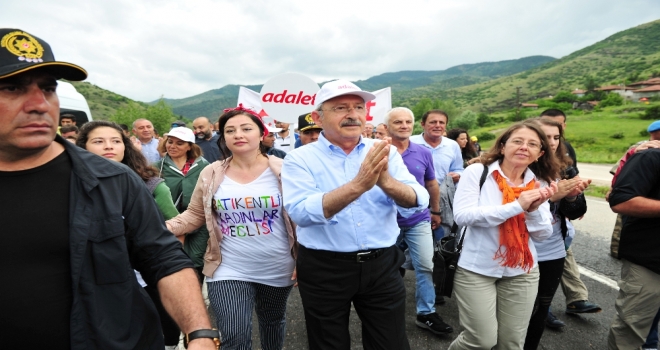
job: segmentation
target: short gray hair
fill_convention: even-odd
[[[403,107],[394,107],[385,114],[384,119],[384,124],[388,125],[391,114],[397,112],[404,112],[410,115],[414,123],[415,117],[414,119],[414,114],[409,108]]]
[[[135,129],[135,124],[139,121],[149,121],[150,123],[152,122],[144,118],[140,118],[133,121],[132,125],[132,129]],[[153,122],[152,125],[153,127]]]
[[[323,107],[324,103],[321,103],[316,109],[315,111],[316,111],[322,119],[323,116]]]

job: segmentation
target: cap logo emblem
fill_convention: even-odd
[[[5,34],[0,41],[0,46],[7,49],[13,55],[17,56],[18,60],[37,63],[39,62],[43,62],[42,56],[44,51],[42,45],[33,37],[29,34],[21,31],[16,31]]]
[[[305,121],[310,124],[315,124],[311,116],[311,114],[307,114],[305,117]]]

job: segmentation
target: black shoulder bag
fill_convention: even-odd
[[[454,222],[449,235],[444,237],[440,241],[440,246],[434,253],[433,263],[434,262],[433,278],[436,285],[440,284],[440,288],[436,288],[436,292],[441,291],[441,296],[451,297],[454,283],[454,277],[460,255],[462,251],[463,243],[467,227],[464,228],[461,236],[457,243],[457,237],[458,225]],[[479,184],[480,193],[488,172],[488,168],[485,164]]]

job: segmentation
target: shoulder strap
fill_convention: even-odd
[[[488,167],[485,165],[481,176],[479,185],[480,193],[487,176],[488,172]],[[457,246],[457,252],[462,252],[462,249],[466,231],[467,227],[466,225],[463,230],[462,234]],[[456,225],[456,223],[453,224]]]
[[[157,186],[162,182],[164,182],[164,180],[162,178],[158,177],[153,177],[148,180],[145,183],[147,187],[150,191],[153,194]]]
[[[480,180],[479,185],[480,193],[488,173],[488,168],[485,164],[484,166]],[[451,229],[450,233],[456,234],[458,227],[454,220],[454,223]],[[452,208],[453,210],[453,205]]]

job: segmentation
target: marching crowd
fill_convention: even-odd
[[[549,310],[559,285],[566,297],[566,313],[597,313],[602,308],[590,301],[570,246],[576,231],[570,222],[588,213],[584,192],[591,180],[580,178],[575,152],[564,138],[566,115],[556,108],[542,112],[539,117],[514,124],[501,133],[490,150],[481,150],[476,138],[463,129],[446,130],[450,117],[441,110],[428,110],[421,118],[422,133],[414,136],[415,116],[406,107],[391,108],[380,125],[366,123],[366,103],[376,97],[344,79],[327,82],[316,94],[314,110],[298,118],[297,133],[286,123],[267,126],[257,112],[243,105],[226,109],[215,124],[203,116],[194,120],[191,128],[178,121],[159,139],[150,120],[138,119],[130,127],[100,120],[77,126],[75,115],[60,115],[56,79],[83,81],[88,73],[78,65],[56,61],[48,43],[19,29],[0,29],[0,189],[5,195],[0,211],[6,230],[2,273],[5,283],[1,329],[26,348],[79,349],[176,349],[182,333],[188,349],[252,349],[252,311],[256,312],[262,349],[282,349],[286,336],[286,303],[293,287],[299,287],[310,349],[350,349],[349,315],[353,306],[360,319],[364,349],[410,349],[405,326],[405,289],[402,277],[410,269],[415,275],[416,326],[442,336],[455,331],[437,312],[446,295],[455,297],[463,330],[452,342],[449,349],[538,349],[545,328],[561,328],[566,325]],[[652,141],[635,145],[621,160],[608,199],[613,210],[621,215],[615,252],[623,263],[616,314],[607,338],[609,349],[656,348],[660,300],[660,240],[654,220],[660,210],[660,120],[648,126]],[[458,244],[456,269],[447,269],[440,257],[441,243],[454,236]],[[200,289],[205,282],[216,329],[212,326]],[[46,321],[38,336],[34,336],[35,320]]]

